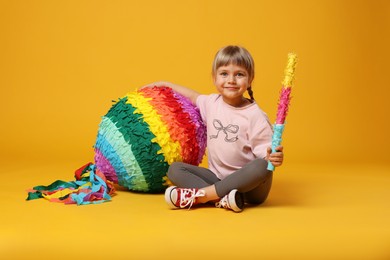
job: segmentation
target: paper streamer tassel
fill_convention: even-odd
[[[90,163],[75,171],[75,175],[76,181],[66,182],[58,180],[48,186],[37,186],[28,191],[28,196],[27,200],[42,198],[44,198],[52,202],[61,202],[65,204],[75,204],[79,205],[100,203],[111,200],[111,196],[115,191],[114,187],[112,182],[106,180],[105,176]]]

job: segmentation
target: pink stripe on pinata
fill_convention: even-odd
[[[291,87],[285,87],[281,89],[278,107],[276,122],[276,124],[284,124],[287,114],[290,100]]]
[[[111,181],[115,183],[118,183],[118,178],[115,171],[114,167],[112,166],[110,162],[102,153],[99,149],[95,148],[95,163],[97,168],[102,172],[103,172],[107,179],[107,180]]]

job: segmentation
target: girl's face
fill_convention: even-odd
[[[249,80],[249,74],[245,68],[234,64],[227,64],[229,65],[219,67],[216,71],[214,78],[214,83],[218,91],[222,96],[224,101],[230,105],[237,107],[243,106],[249,103],[248,102],[243,95],[247,90],[251,83]]]

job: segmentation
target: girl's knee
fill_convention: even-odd
[[[246,201],[251,204],[255,204],[257,205],[261,204],[265,202],[269,194],[271,189],[273,176],[273,172],[271,171],[267,171],[267,173],[265,177],[259,185],[254,189],[250,191],[245,194]]]
[[[176,170],[177,172],[177,168],[180,166],[178,166],[178,162],[173,162],[169,167],[167,172],[167,176],[170,177]]]
[[[253,161],[253,162],[255,166],[257,169],[261,169],[263,170],[267,168],[268,164],[269,163],[265,160],[260,158],[258,158]]]
[[[170,179],[174,178],[174,175],[181,172],[181,170],[183,167],[184,163],[180,162],[173,162],[169,167],[167,173],[167,177]]]

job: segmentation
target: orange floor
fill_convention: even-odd
[[[329,165],[286,165],[278,169],[268,201],[263,206],[246,208],[242,213],[234,213],[223,209],[209,208],[201,208],[190,210],[168,210],[162,195],[139,194],[120,190],[111,202],[98,205],[81,206],[56,204],[43,200],[25,201],[26,189],[39,184],[48,184],[57,179],[72,180],[74,170],[84,162],[60,162],[54,163],[20,162],[4,162],[1,171],[2,181],[0,185],[1,194],[0,251],[1,259],[149,259],[370,259],[390,259],[390,166],[354,165],[333,166]]]

